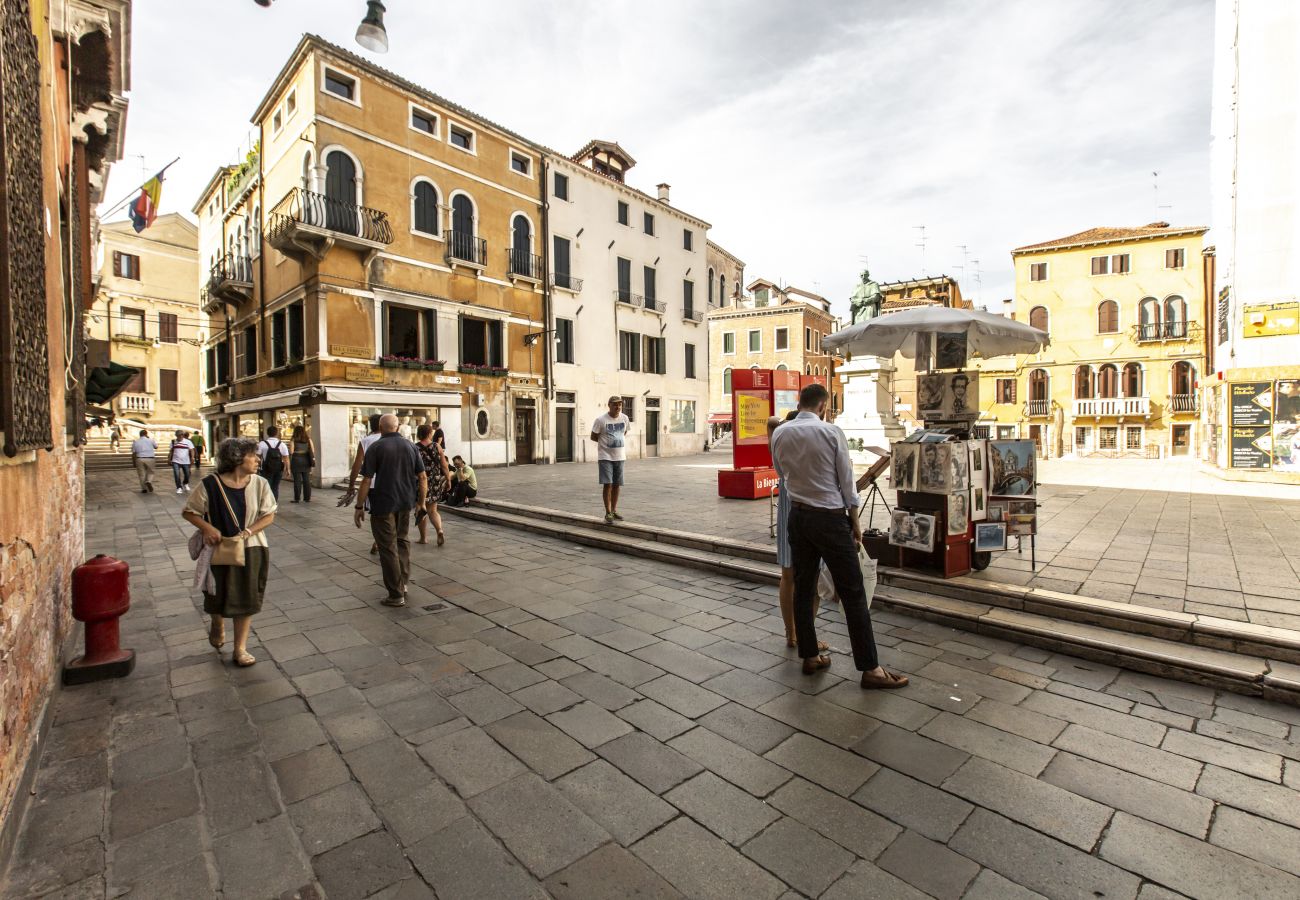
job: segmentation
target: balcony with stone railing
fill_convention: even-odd
[[[1151,412],[1150,398],[1146,396],[1139,397],[1105,398],[1096,398],[1074,399],[1074,418],[1135,417],[1148,417]]]
[[[155,400],[152,395],[141,393],[122,393],[113,399],[118,412],[123,414],[144,415],[152,414],[155,406]]]
[[[1044,417],[1048,416],[1050,411],[1050,400],[1030,400],[1025,403],[1024,413],[1027,418]]]

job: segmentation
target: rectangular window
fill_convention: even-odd
[[[141,368],[126,382],[122,392],[136,394],[147,393],[148,389],[146,375],[148,370]]]
[[[1100,429],[1099,444],[1099,449],[1106,450],[1114,450],[1118,448],[1118,428],[1115,426],[1102,426]]]
[[[459,360],[461,365],[470,365],[500,367],[504,366],[503,345],[503,323],[497,319],[492,321],[466,316],[460,316],[460,351]]]
[[[628,225],[630,213],[629,206],[625,201],[617,201],[617,220],[620,225]]]
[[[272,314],[271,319],[271,361],[273,369],[281,367],[287,364],[288,355],[287,336],[287,320],[286,311],[282,309]]]
[[[558,236],[553,236],[552,277],[554,285],[560,288],[573,290],[576,286],[573,280],[571,269],[571,245],[568,239]]]
[[[629,421],[636,421],[635,411],[636,403],[636,398],[632,396],[623,395],[623,413],[628,417]]]
[[[113,257],[114,265],[113,271],[115,276],[133,280],[140,280],[140,261],[137,255],[114,251]]]
[[[1091,449],[1091,428],[1088,427],[1076,426],[1074,440],[1076,452],[1083,451]]]
[[[281,111],[277,110],[273,115],[272,120],[272,128],[274,134],[280,131],[282,127],[283,119]]]
[[[723,349],[722,351],[724,355],[734,355],[735,351],[735,332],[724,332],[722,336],[723,340]]]
[[[650,308],[654,306],[656,295],[656,273],[654,268],[647,266],[643,268],[644,297],[646,307]]]
[[[335,70],[326,68],[324,79],[324,87],[325,91],[351,102],[356,102],[356,80],[353,78]]]
[[[1096,256],[1091,258],[1091,274],[1095,276],[1109,274],[1110,269],[1109,267],[1110,259],[1106,256]]]
[[[166,369],[159,369],[159,400],[165,402],[178,402],[179,398],[178,383],[178,370]]]
[[[1165,259],[1165,269],[1182,269],[1185,265],[1185,250],[1180,248],[1166,250]]]
[[[554,173],[553,190],[553,194],[556,199],[569,200],[569,181],[568,176],[557,172],[558,173]]]
[[[144,310],[126,307],[122,307],[118,319],[118,331],[122,336],[136,338],[142,340],[146,338],[145,319],[145,314]]]
[[[666,374],[666,339],[644,336],[643,343],[642,370],[647,373],[656,374]]]
[[[239,336],[236,340],[235,349],[235,378],[241,378],[257,374],[257,357],[256,326],[249,326]]]
[[[626,371],[640,371],[640,335],[636,333],[619,331],[619,369]]]
[[[688,316],[692,314],[694,305],[693,294],[693,282],[684,279],[683,284],[683,310]]]
[[[625,302],[631,302],[631,261],[623,258],[617,258],[617,282],[618,300]]]
[[[413,106],[410,109],[410,128],[436,138],[438,134],[438,115]]]
[[[1007,404],[1014,404],[1016,400],[1017,383],[1015,379],[997,379],[995,383],[995,393],[997,398],[996,402]]]
[[[435,359],[437,351],[436,342],[436,316],[434,310],[412,307],[391,303],[384,303],[384,349],[385,355],[418,360]]]
[[[693,251],[693,232],[689,229],[683,229],[683,249],[689,251]]]
[[[685,362],[685,377],[689,379],[696,379],[696,348],[694,344],[688,343],[685,346],[684,358]]]
[[[748,352],[755,353],[761,352],[762,346],[762,331],[758,329],[748,330]]]
[[[643,229],[645,234],[654,236],[655,232],[655,217],[650,213],[647,212],[643,214]]]
[[[159,313],[159,338],[160,342],[174,344],[178,343],[178,319],[177,315],[168,313]]]
[[[449,124],[448,133],[448,138],[451,145],[468,152],[474,152],[474,136],[471,131],[463,127]]]
[[[531,159],[525,155],[513,150],[510,153],[510,167],[513,172],[526,176],[530,174],[531,170]]]
[[[291,305],[287,308],[288,328],[288,362],[300,361],[305,358],[305,336],[304,305],[301,301]]]
[[[812,349],[812,331],[810,327],[805,327],[805,352],[810,352]]]
[[[1039,282],[1047,280],[1048,274],[1048,265],[1045,261],[1040,263],[1032,263],[1030,266],[1030,281],[1035,282]]]
[[[1130,254],[1117,254],[1112,257],[1111,262],[1111,270],[1113,274],[1125,274],[1130,272]]]
[[[573,321],[568,319],[556,318],[556,363],[574,364]]]
[[[1142,446],[1143,428],[1136,426],[1126,426],[1126,449],[1131,450],[1140,450]]]
[[[788,327],[779,327],[774,330],[774,346],[776,351],[785,351],[789,349]]]
[[[285,105],[286,118],[292,117],[296,110],[296,90],[292,90],[287,94]]]

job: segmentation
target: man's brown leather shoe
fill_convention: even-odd
[[[906,676],[901,676],[885,671],[882,677],[868,673],[864,673],[861,678],[860,686],[865,689],[895,689],[904,687],[910,682]]]
[[[831,665],[831,656],[823,655],[804,659],[802,665],[802,672],[806,675],[812,675],[821,670],[828,669]]]

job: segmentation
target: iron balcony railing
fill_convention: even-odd
[[[328,230],[378,243],[389,244],[393,239],[389,218],[385,212],[365,207],[295,187],[280,202],[271,213],[268,237],[274,241],[280,235],[302,225]]]
[[[1200,327],[1198,323],[1183,321],[1167,321],[1161,322],[1139,324],[1135,326],[1135,339],[1139,342],[1146,342],[1195,339],[1199,337]]]
[[[478,237],[469,232],[452,230],[447,233],[446,244],[446,257],[449,262],[454,260],[481,266],[486,266],[487,246],[486,240]]]
[[[644,309],[661,315],[666,312],[666,302],[657,301],[652,297],[634,293],[620,289],[615,289],[614,295],[617,302]]]
[[[1025,413],[1026,417],[1044,417],[1049,414],[1050,404],[1050,400],[1028,400],[1025,405]]]
[[[565,273],[552,273],[550,277],[550,283],[554,287],[575,292],[581,292],[583,285],[582,279],[571,274]]]
[[[540,255],[533,254],[525,249],[510,248],[507,252],[508,258],[508,271],[511,275],[540,280],[542,268]]]
[[[1198,406],[1198,395],[1194,394],[1174,394],[1169,396],[1169,405],[1173,412],[1180,413],[1193,413],[1197,412]]]
[[[701,322],[703,319],[703,311],[690,308],[683,308],[683,319],[694,322]]]
[[[245,284],[252,284],[252,270],[251,259],[247,256],[237,254],[227,253],[217,258],[213,263],[210,269],[209,285],[214,287],[227,282],[235,282]]]

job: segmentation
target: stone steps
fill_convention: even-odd
[[[1280,629],[966,578],[950,579],[881,566],[876,604],[908,615],[1133,670],[1300,705],[1300,634]],[[603,518],[491,499],[479,499],[470,506],[450,511],[478,521],[533,532],[585,545],[727,575],[762,584],[776,584],[780,580],[773,547],[624,522],[605,525]]]

